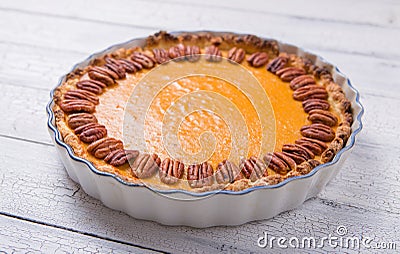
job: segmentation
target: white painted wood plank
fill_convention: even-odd
[[[399,18],[400,12],[400,7],[398,2],[392,1],[376,1],[372,0],[366,1],[354,1],[338,0],[333,3],[326,1],[310,0],[293,2],[289,0],[278,1],[268,0],[253,0],[247,1],[245,5],[239,1],[221,0],[217,1],[207,0],[200,1],[176,0],[159,1],[160,0],[151,2],[167,3],[171,6],[178,6],[205,7],[211,9],[217,9],[222,11],[233,10],[251,14],[256,13],[273,16],[288,16],[295,19],[304,19],[322,23],[327,22],[352,23],[370,26],[400,27],[400,22]],[[2,5],[2,8],[18,10],[32,11],[44,13],[49,13],[47,4],[42,6],[43,1],[32,1],[27,5],[22,0],[18,0]],[[73,1],[68,3],[57,3],[62,8],[70,8],[77,3]],[[130,1],[131,4],[141,6],[141,2],[147,2],[144,0],[137,0],[135,1]],[[94,8],[89,3],[84,5]],[[71,16],[77,15],[75,11]],[[67,15],[70,13],[65,13],[62,15]],[[82,15],[82,18],[87,17]]]
[[[335,180],[325,188],[319,196],[320,198],[339,203],[351,206],[353,205],[364,208],[369,211],[377,209],[390,212],[399,216],[400,212],[400,184],[399,180],[400,176],[400,147],[392,148],[388,149],[387,146],[381,144],[379,140],[373,140],[374,136],[365,131],[359,141],[362,141],[357,144],[345,167],[339,173]],[[377,145],[371,145],[363,142],[377,142]],[[399,135],[397,134],[392,140],[399,140]]]
[[[300,19],[308,19],[322,23],[327,22],[354,23],[366,25],[380,26],[399,27],[400,23],[399,17],[400,13],[400,7],[398,2],[394,1],[373,1],[375,0],[363,1],[358,0],[354,1],[338,0],[333,2],[314,0],[297,1],[285,0],[278,1],[268,0],[247,0],[245,5],[240,1],[221,0],[217,1],[209,0],[202,0],[200,4],[198,1],[176,0],[167,0],[168,3],[187,5],[208,7],[223,10],[227,8],[238,10],[244,12],[251,12],[262,13],[266,15],[282,15]]]
[[[14,44],[12,43],[0,43],[0,79],[3,84],[27,87],[32,87],[48,91],[56,85],[62,75],[68,73],[76,63],[80,62],[89,56],[89,53],[75,52],[73,51],[57,50],[32,46]]]
[[[0,25],[2,28],[0,31],[0,40],[3,42],[10,42],[20,44],[27,44],[39,47],[82,52],[95,52],[106,48],[111,45],[123,42],[133,38],[147,36],[158,31],[158,29],[148,29],[136,27],[107,24],[96,22],[58,18],[54,16],[44,16],[26,13],[0,10]],[[20,22],[12,22],[18,20]]]
[[[0,123],[0,135],[14,137],[22,139],[26,139],[47,144],[52,145],[50,138],[47,131],[47,116],[45,108],[50,99],[49,92],[45,90],[40,90],[36,89],[13,86],[0,85],[2,97],[0,101],[0,106],[1,110],[0,113],[2,120]]]
[[[11,217],[0,215],[0,253],[133,253],[157,253],[152,251],[101,239],[65,230],[16,219]]]
[[[395,38],[400,38],[400,29],[359,25],[355,24],[343,24],[332,22],[321,23],[303,19],[297,19],[285,16],[271,16],[260,13],[250,13],[227,9],[223,11],[207,7],[197,7],[174,5],[159,2],[155,3],[149,1],[132,3],[128,0],[124,0],[111,6],[124,6],[124,8],[113,8],[106,2],[88,0],[77,4],[66,2],[61,6],[51,0],[46,3],[30,5],[23,3],[29,10],[25,11],[0,10],[0,24],[3,28],[0,32],[0,37],[7,41],[26,42],[36,45],[52,46],[58,48],[72,48],[76,50],[87,50],[89,46],[96,49],[98,45],[110,45],[112,41],[122,41],[139,34],[144,35],[150,30],[166,29],[171,30],[197,30],[201,29],[220,30],[231,30],[239,32],[251,33],[279,39],[311,49],[329,50],[391,58],[400,58],[400,49]],[[31,10],[38,9],[43,12],[52,14],[47,16],[35,14]],[[15,19],[20,20],[28,20],[31,22],[8,22]],[[138,29],[147,25],[150,29]],[[65,16],[57,19],[56,15]]]
[[[397,82],[400,82],[396,75],[398,75],[400,68],[400,62],[393,60],[384,59],[380,58],[376,58],[369,56],[349,54],[345,54],[337,52],[318,50],[310,51],[322,57],[339,68],[345,75],[347,75],[356,88],[371,94],[382,95],[395,97],[400,96],[400,87]]]
[[[76,62],[81,60],[90,53],[84,54],[54,50],[46,50],[42,48],[29,47],[21,45],[14,45],[7,43],[0,44],[2,55],[1,61],[5,62],[0,70],[3,78],[7,84],[16,82],[13,78],[23,79],[20,85],[30,85],[32,84],[40,86],[44,82],[40,80],[42,74],[47,79],[43,79],[48,81],[49,71],[56,70],[62,65],[61,72],[51,79],[55,84],[59,75],[67,71]],[[397,76],[397,72],[399,65],[397,61],[381,59],[377,59],[365,56],[350,56],[347,54],[341,54],[329,51],[314,50],[338,65],[342,70],[350,76],[356,85],[357,83],[369,85],[372,89],[376,88],[381,91],[382,85],[389,85],[383,91],[391,91],[399,88]],[[33,74],[33,76],[26,79],[23,78],[29,74]],[[93,52],[96,46],[93,46],[90,50]]]
[[[90,53],[51,49],[26,45],[13,44],[9,42],[0,43],[0,79],[2,83],[12,85],[34,87],[45,89],[51,89],[56,85],[60,77],[71,69],[74,64],[83,60],[90,55]],[[324,57],[326,59],[339,67],[353,82],[357,87],[369,92],[389,96],[395,96],[392,91],[397,91],[400,98],[400,81],[398,78],[398,71],[400,68],[400,61],[376,58],[368,56],[347,54],[329,51],[313,50],[313,52]],[[94,52],[94,47],[90,52]]]
[[[342,225],[347,226],[351,235],[361,235],[373,237],[379,240],[393,241],[400,238],[400,226],[398,222],[399,203],[398,199],[400,188],[397,179],[396,166],[399,162],[393,161],[394,170],[378,180],[367,176],[375,170],[373,159],[381,162],[388,157],[368,157],[376,151],[366,146],[356,148],[339,175],[330,185],[336,185],[330,192],[338,194],[334,201],[325,199],[328,194],[321,194],[319,198],[308,201],[299,208],[282,214],[270,220],[250,223],[236,227],[217,227],[206,229],[196,229],[185,227],[166,227],[152,222],[136,220],[122,213],[108,209],[98,201],[88,196],[74,183],[68,178],[53,147],[0,138],[0,151],[16,151],[0,155],[1,164],[0,169],[0,206],[2,211],[59,226],[107,237],[116,240],[174,252],[186,252],[196,251],[209,253],[221,250],[228,251],[232,250],[241,252],[260,251],[256,244],[257,239],[265,231],[274,236],[294,236],[298,237],[309,236],[322,237],[334,232],[337,226]],[[349,170],[356,170],[363,165],[359,179],[349,179],[347,175]],[[343,199],[337,189],[350,184],[349,193]],[[382,183],[391,186],[389,196],[386,188],[381,188]],[[348,181],[358,181],[357,185]],[[398,149],[392,153],[399,153]],[[382,200],[387,201],[382,205]]]

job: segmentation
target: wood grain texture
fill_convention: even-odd
[[[15,218],[0,215],[0,253],[80,253],[159,253],[148,250],[110,241],[106,241],[98,238],[72,232],[43,225],[40,225]]]
[[[155,33],[158,29],[141,28],[132,26],[123,26],[115,24],[100,23],[75,19],[58,18],[54,16],[46,16],[29,13],[4,10],[0,10],[0,25],[4,28],[0,30],[0,41],[32,45],[38,47],[62,50],[65,49],[70,49],[70,51],[85,52],[95,52],[108,47],[116,42],[123,42],[136,37],[146,36],[150,33]],[[24,20],[29,22],[9,22],[13,20]]]
[[[285,0],[281,1],[265,0],[253,0],[247,1],[245,6],[239,1],[221,0],[217,1],[209,0],[204,0],[199,3],[182,0],[167,0],[167,2],[178,4],[200,6],[211,8],[217,8],[222,11],[227,8],[244,12],[255,13],[253,12],[261,13],[265,15],[276,15],[289,16],[298,19],[306,19],[321,23],[328,22],[336,22],[345,24],[352,23],[369,26],[377,26],[400,27],[400,22],[399,18],[400,12],[399,3],[395,1],[376,1],[372,0],[364,1],[354,1],[338,0],[328,6],[317,0],[297,1]]]
[[[43,90],[49,92],[50,89],[55,87],[60,77],[64,74],[68,73],[76,63],[84,60],[90,54],[65,50],[58,50],[21,44],[9,43],[0,42],[0,57],[2,65],[0,68],[0,79],[3,84],[22,87],[29,87]]]
[[[397,45],[397,41],[392,39],[400,36],[400,30],[392,27],[385,27],[367,26],[351,23],[345,25],[337,22],[329,22],[319,23],[311,20],[294,18],[289,16],[270,16],[255,12],[251,14],[239,10],[225,9],[223,11],[213,8],[199,6],[183,5],[160,2],[140,1],[133,3],[128,0],[121,0],[113,4],[124,8],[110,8],[107,2],[91,0],[81,1],[77,4],[66,2],[60,4],[49,0],[40,4],[22,2],[13,9],[6,9],[0,10],[1,20],[25,19],[29,18],[32,23],[18,23],[11,25],[0,24],[3,28],[0,35],[8,40],[29,42],[30,44],[66,48],[83,49],[90,45],[95,48],[99,45],[111,45],[111,39],[123,41],[138,35],[147,35],[149,31],[162,29],[175,30],[200,30],[204,29],[217,30],[234,30],[238,32],[251,33],[283,40],[307,48],[336,51],[357,54],[378,56],[388,58],[400,59],[400,49]],[[69,34],[70,30],[75,31],[76,36]],[[58,40],[53,40],[55,35]]]
[[[338,0],[328,6],[317,0],[309,0],[300,2],[288,0],[275,1],[271,0],[251,0],[246,2],[246,5],[239,1],[221,0],[217,1],[209,0],[196,1],[180,0],[153,0],[152,2],[165,4],[167,2],[169,6],[181,6],[200,7],[210,9],[217,9],[222,11],[231,10],[252,14],[257,13],[274,17],[279,16],[285,16],[297,19],[304,19],[322,23],[327,22],[334,22],[346,24],[352,23],[369,26],[400,27],[400,21],[398,17],[400,13],[399,3],[395,1],[373,1],[375,0],[362,1],[358,0],[354,1]],[[56,6],[53,2],[49,1],[45,2],[36,0],[28,4],[20,0],[1,5],[4,8],[9,9],[31,11],[46,13],[51,13],[47,6],[52,5],[51,11],[63,9],[72,10],[77,10],[73,13],[69,13],[57,12],[57,15],[76,17],[77,13],[83,12],[78,8],[82,6],[92,9],[97,10],[96,6],[87,1],[79,1],[80,5],[75,2],[60,3]],[[149,2],[145,0],[136,0],[135,3],[128,2],[139,8],[144,6],[139,2]],[[112,14],[108,14],[112,18],[116,18]],[[82,16],[82,18],[92,18],[87,16]],[[117,3],[128,3],[118,1]],[[62,3],[62,8],[59,7]]]

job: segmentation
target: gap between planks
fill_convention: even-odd
[[[166,253],[165,251],[159,250],[154,248],[143,246],[129,242],[111,238],[109,237],[98,235],[93,233],[87,232],[82,231],[54,224],[25,217],[0,211],[0,217],[2,216],[6,218],[9,218],[17,220],[24,223],[31,223],[35,225],[42,226],[65,231],[72,233],[78,234],[83,236],[95,238],[101,240],[107,241],[108,242],[120,244],[136,248],[143,250],[150,251],[156,253]],[[0,245],[1,247],[1,242]],[[1,254],[1,249],[0,252]]]
[[[34,144],[42,145],[47,146],[53,147],[56,146],[52,143],[50,143],[39,141],[33,140],[31,139],[23,138],[15,136],[6,135],[4,134],[0,134],[1,139],[2,138],[5,138],[19,141],[26,142]]]
[[[127,24],[128,23],[114,22],[102,20],[86,18],[75,16],[61,15],[37,11],[26,10],[14,8],[0,7],[0,11],[6,11],[13,12],[30,15],[41,16],[50,17],[58,19],[64,19],[68,20],[81,21],[90,23],[101,24],[106,24],[106,25],[132,28],[147,29],[150,31],[158,30],[160,29],[159,27],[135,25]]]
[[[30,223],[34,225],[39,226],[60,230],[71,233],[80,235],[85,237],[89,237],[101,240],[112,243],[114,243],[136,248],[142,250],[149,251],[153,253],[171,253],[157,248],[144,246],[136,243],[120,239],[118,239],[102,235],[87,231],[84,231],[64,226],[51,223],[36,219],[30,218],[23,216],[6,212],[0,211],[0,221],[2,217],[17,220],[22,223]],[[351,209],[355,209],[361,213],[368,212],[372,212],[362,208],[341,203],[316,197],[308,200],[320,201],[321,203],[330,207],[340,207],[345,206]],[[253,221],[241,225],[248,225],[260,222],[261,221]],[[273,217],[277,217],[288,212],[283,212]],[[174,228],[179,228],[179,226],[171,226]],[[165,227],[170,227],[169,225]],[[272,218],[268,220],[272,220]],[[164,225],[158,224],[162,226]]]
[[[346,1],[336,1],[334,6],[330,5],[331,12],[322,11],[324,7],[319,1],[311,0],[306,3],[310,6],[299,13],[300,7],[304,7],[304,2],[299,6],[293,3],[289,7],[285,1],[278,3],[274,1],[250,1],[246,6],[230,1],[218,1],[218,2],[206,0],[201,3],[178,0],[169,0],[165,1],[156,0],[152,1],[163,4],[168,4],[172,6],[185,6],[189,8],[197,7],[202,8],[226,10],[235,12],[239,11],[243,13],[268,15],[280,17],[288,17],[296,20],[306,20],[324,23],[334,23],[376,27],[387,28],[398,28],[396,17],[396,4],[389,3],[385,2],[363,1],[363,6],[367,5],[374,12],[373,21],[370,15],[368,19],[363,15],[357,14],[352,8],[360,7],[358,3],[349,3]],[[12,7],[7,6],[0,8],[5,10],[30,11],[19,7],[18,3]],[[73,18],[82,18],[82,20],[93,20],[75,16],[63,15],[64,17]],[[35,11],[44,15],[51,15],[58,16],[54,14],[55,13]],[[346,4],[346,9],[352,9],[350,16],[341,5]],[[130,1],[146,3],[149,1],[143,0]],[[94,19],[93,21],[103,22],[102,20]],[[273,4],[273,8],[268,8]],[[381,15],[387,14],[389,17]],[[363,9],[365,15],[366,9]],[[263,6],[266,10],[263,11]],[[386,12],[394,11],[390,13]],[[321,11],[323,15],[320,15]],[[340,12],[340,15],[336,12]]]
[[[287,10],[287,8],[291,6],[285,6],[285,14],[279,11],[275,11],[277,2],[273,1],[267,2],[269,1],[262,0],[262,4],[266,2],[269,4],[273,3],[275,8],[271,8],[271,11],[260,10],[260,6],[254,4],[254,8],[247,8],[254,3],[250,2],[244,7],[234,2],[230,1],[221,1],[205,0],[200,4],[197,2],[191,2],[190,4],[185,0],[166,0],[166,2],[173,4],[189,6],[193,6],[213,8],[224,10],[228,9],[229,10],[245,12],[252,13],[260,13],[262,14],[289,17],[296,19],[300,19],[321,22],[328,22],[346,24],[354,24],[363,26],[386,27],[394,27],[399,28],[395,25],[382,24],[378,23],[372,23],[370,20],[366,21],[358,21],[357,16],[352,20],[345,20],[335,19],[329,16],[328,18],[326,14],[331,15],[333,14],[327,13],[326,11],[322,12],[324,17],[313,17],[309,15],[302,15],[307,10],[302,10],[301,14],[299,13],[289,13],[293,10]],[[390,5],[386,2],[363,1],[363,3],[370,3],[374,4],[378,3],[376,7],[380,7],[383,4]],[[345,4],[349,5],[349,1],[343,1],[343,3],[338,3],[341,1],[337,1],[334,3],[338,6]],[[307,4],[310,5],[321,4],[320,0],[312,3],[314,1],[308,1]],[[347,14],[345,9],[342,9],[341,16],[337,15],[336,17],[342,18],[343,14]],[[293,4],[292,8],[297,8],[296,3],[290,2],[290,4]],[[390,4],[392,9],[397,8],[396,4]],[[153,0],[153,2],[165,3],[165,1]],[[354,12],[355,11],[351,10],[351,16],[354,16]],[[277,4],[282,4],[286,1],[281,1],[282,2]],[[279,8],[283,8],[283,5],[278,7]],[[303,5],[303,2],[298,2]],[[147,1],[145,0],[138,0],[141,1]],[[309,9],[308,5],[306,9]],[[350,8],[346,6],[349,10]],[[332,7],[331,5],[328,7]]]
[[[300,41],[304,39],[307,43],[303,43],[308,47],[312,47],[316,49],[325,50],[333,50],[341,47],[342,49],[337,50],[337,52],[341,52],[354,54],[367,55],[373,55],[387,59],[399,59],[400,55],[393,50],[389,52],[387,48],[394,48],[390,40],[384,41],[380,40],[381,45],[377,49],[375,44],[371,44],[372,42],[365,44],[366,50],[346,50],[349,48],[360,48],[354,45],[364,45],[362,44],[355,44],[357,39],[357,41],[366,37],[370,33],[376,33],[383,38],[386,38],[386,35],[393,34],[392,32],[393,28],[377,29],[373,29],[370,31],[366,31],[360,32],[359,38],[352,37],[347,39],[348,43],[344,45],[340,45],[344,43],[336,40],[334,34],[330,35],[325,33],[325,41],[333,41],[326,47],[321,47],[320,45],[325,43],[316,43],[315,40],[306,40],[307,37],[302,36],[301,34],[295,33],[293,35],[287,34],[285,31],[282,35],[282,31],[279,27],[278,31],[273,29],[269,32],[272,36],[277,35],[279,37],[289,39],[289,41],[294,41],[292,40]],[[159,13],[155,13],[153,23],[160,24],[161,19],[162,20],[168,21],[166,26],[164,21],[163,26],[171,28],[173,27],[178,30],[188,28],[193,28],[201,30],[203,26],[207,23],[211,30],[214,29],[226,27],[230,27],[232,26],[225,23],[220,25],[210,24],[204,21],[195,19],[195,21],[193,17],[184,17],[187,19],[193,21],[190,26],[182,26],[180,20],[171,20],[161,16]],[[133,17],[129,17],[128,16],[128,20],[124,20],[127,18],[123,16],[120,21],[116,22],[112,22],[112,24],[118,24],[117,26],[121,28],[120,24],[128,24],[128,27],[145,30],[152,30],[152,26],[143,26],[146,28],[141,27],[142,22],[140,22]],[[356,34],[349,31],[352,29],[354,30],[360,28],[354,27],[338,32],[341,28],[333,25],[332,31],[340,34],[336,35],[347,36]],[[253,32],[257,34],[257,28],[246,26],[241,23],[237,23],[242,25],[238,26],[238,31],[248,30],[251,34],[253,30]],[[319,28],[317,22],[313,29],[309,31],[318,35],[324,32],[324,30],[320,25]],[[302,22],[301,28],[305,31],[306,27],[308,27],[310,22]],[[62,15],[56,15],[54,16],[47,16],[47,18],[62,18]],[[35,15],[34,12],[29,11],[30,15]],[[263,17],[257,18],[268,18],[267,16]],[[98,29],[105,29],[104,27]],[[2,15],[5,16],[7,19],[7,15]],[[141,15],[145,15],[143,12]],[[214,15],[206,13],[208,15]],[[157,31],[159,28],[157,25]],[[38,15],[43,17],[43,15]],[[381,43],[386,42],[383,44]]]

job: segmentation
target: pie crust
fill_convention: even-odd
[[[323,66],[318,66],[310,60],[291,54],[279,52],[278,43],[273,40],[265,40],[252,35],[231,35],[217,36],[209,32],[184,33],[176,36],[162,31],[147,38],[147,46],[120,49],[94,60],[86,67],[82,69],[78,68],[68,74],[66,79],[54,92],[54,110],[57,128],[60,132],[65,143],[71,147],[76,155],[89,161],[99,170],[111,173],[128,182],[135,183],[145,183],[160,189],[181,189],[198,192],[220,189],[239,191],[253,186],[274,185],[290,177],[307,174],[318,165],[331,161],[338,151],[344,147],[351,133],[353,118],[351,105],[340,86],[336,84],[329,70]],[[276,150],[257,158],[251,156],[238,163],[212,161],[197,165],[185,165],[164,155],[155,155],[133,150],[126,151],[121,140],[120,127],[122,113],[125,107],[126,100],[115,99],[131,92],[135,84],[157,65],[180,54],[190,60],[196,53],[207,54],[212,60],[221,56],[241,64],[250,70],[256,77],[276,81],[280,93],[290,94],[288,105],[301,110],[287,115],[279,106],[282,101],[273,102],[274,110],[283,112],[278,114],[279,119],[297,119],[302,126],[296,126],[296,131],[290,129],[286,134],[278,123]]]

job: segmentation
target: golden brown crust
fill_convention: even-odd
[[[170,47],[179,43],[190,45],[196,44],[197,46],[204,47],[212,45],[218,46],[222,50],[227,50],[233,47],[239,47],[244,49],[248,53],[253,53],[258,51],[262,51],[268,53],[270,60],[279,54],[279,48],[276,40],[268,40],[262,39],[254,35],[239,35],[235,34],[213,35],[216,33],[206,32],[192,33],[188,32],[177,35],[173,35],[164,31],[160,31],[160,32],[148,37],[146,46],[151,49],[157,47]]]
[[[298,68],[313,76],[326,90],[328,94],[328,101],[333,111],[338,114],[339,124],[336,130],[334,140],[328,144],[328,147],[319,158],[310,159],[301,163],[285,175],[275,174],[262,177],[254,182],[248,179],[239,179],[227,185],[217,184],[215,181],[214,185],[193,189],[194,192],[201,192],[220,189],[224,189],[234,191],[239,191],[253,186],[272,185],[276,184],[290,177],[307,174],[321,162],[324,163],[332,160],[337,153],[346,143],[351,133],[351,126],[353,119],[352,114],[351,103],[346,97],[341,87],[334,82],[330,71],[323,67],[317,66],[309,60],[297,56],[292,54],[288,54],[283,52],[279,53],[278,44],[275,40],[265,40],[253,35],[239,35],[231,34],[215,35],[209,32],[191,33],[182,33],[178,35],[173,35],[162,31],[147,38],[147,43],[146,47],[149,51],[155,48],[168,48],[177,44],[182,43],[186,45],[196,45],[203,48],[212,45],[217,46],[223,50],[228,50],[234,47],[237,47],[245,50],[247,54],[262,51],[268,54],[268,60],[267,64],[278,56],[288,61],[284,65]],[[75,84],[90,70],[91,66],[100,66],[105,64],[105,57],[111,57],[117,59],[126,59],[134,52],[139,51],[143,51],[141,48],[135,47],[127,49],[122,48],[108,54],[104,57],[97,58],[91,61],[90,65],[82,69],[77,69],[68,74],[64,83],[55,90],[53,111],[55,115],[57,129],[59,130],[65,143],[71,147],[76,155],[90,161],[94,166],[100,170],[114,174],[125,181],[136,183],[141,183],[141,180],[131,175],[122,174],[122,169],[104,163],[100,160],[90,156],[86,150],[87,145],[80,141],[77,135],[75,135],[72,129],[68,127],[66,114],[59,106],[63,99],[64,94],[69,90],[76,88]]]
[[[302,175],[308,174],[313,169],[317,166],[321,164],[320,163],[318,160],[312,160],[314,159],[306,161],[301,164],[297,166],[296,171],[300,173]]]

